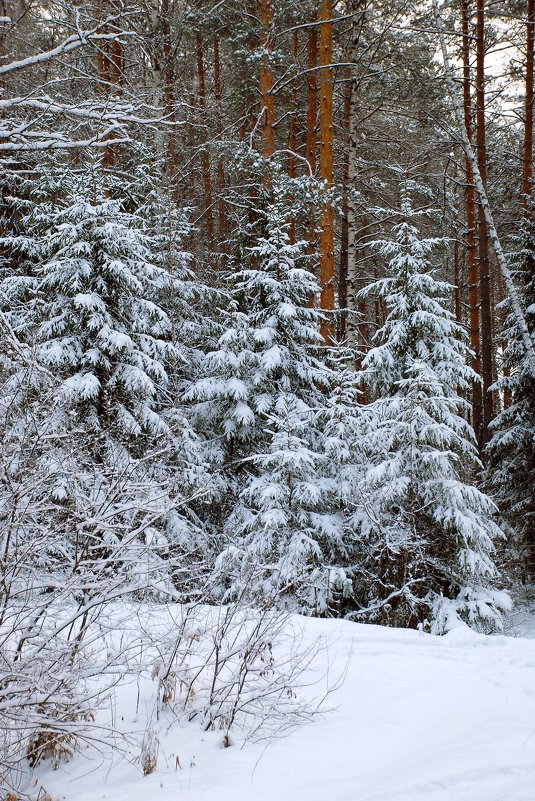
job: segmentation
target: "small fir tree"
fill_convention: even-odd
[[[297,609],[305,613],[326,614],[331,597],[337,591],[348,590],[348,580],[340,564],[340,553],[342,549],[342,520],[333,501],[336,497],[336,481],[326,476],[325,465],[327,457],[311,446],[311,429],[314,424],[314,412],[288,389],[288,382],[282,378],[274,389],[277,395],[274,412],[268,415],[266,433],[269,438],[268,449],[250,458],[256,472],[248,480],[231,518],[228,533],[230,541],[218,562],[219,572],[230,574],[229,596],[245,591],[256,601],[261,600]]]
[[[326,613],[333,592],[346,592],[349,584],[342,565],[343,517],[340,513],[338,481],[330,471],[323,435],[318,425],[320,411],[326,407],[329,387],[336,373],[322,355],[320,330],[321,314],[309,301],[319,291],[304,254],[306,242],[290,243],[289,211],[283,199],[271,200],[264,213],[265,233],[245,254],[249,265],[229,276],[232,305],[217,349],[206,355],[206,374],[189,393],[196,399],[210,429],[225,441],[227,473],[231,485],[225,523],[221,525],[222,537],[221,552],[216,568],[219,594],[229,598],[246,590],[254,600],[269,597],[309,612]]]
[[[493,521],[494,505],[472,482],[479,465],[473,430],[464,416],[468,406],[459,393],[467,392],[475,376],[465,359],[467,352],[464,333],[444,304],[444,298],[451,293],[451,286],[437,279],[430,266],[430,253],[443,240],[421,238],[415,223],[420,215],[412,209],[408,185],[401,186],[401,222],[393,228],[393,240],[375,242],[387,263],[387,276],[366,289],[366,293],[374,292],[383,297],[390,313],[376,336],[379,344],[368,353],[363,364],[363,378],[376,399],[370,407],[374,414],[368,440],[370,463],[366,481],[374,509],[361,531],[368,540],[376,579],[368,601],[380,620],[398,625],[415,625],[427,618],[433,620],[434,631],[444,631],[460,618],[476,628],[501,628],[501,611],[508,606],[508,597],[492,588],[498,574],[493,562],[494,542],[502,534]]]

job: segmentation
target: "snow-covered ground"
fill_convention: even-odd
[[[334,620],[298,619],[309,642],[326,637],[326,646],[316,654],[308,692],[316,697],[326,683],[333,687],[345,671],[345,681],[326,699],[331,711],[284,738],[240,746],[239,736],[231,747],[223,749],[221,732],[202,732],[196,723],[178,723],[164,714],[160,722],[158,763],[155,772],[144,777],[137,752],[129,758],[111,761],[105,747],[100,753],[89,747],[55,771],[43,765],[38,777],[54,801],[311,801],[535,801],[535,639],[520,635],[529,625],[521,620],[516,636],[485,637],[460,628],[441,638],[409,630],[395,630]],[[117,726],[139,728],[144,704],[148,709],[152,683],[147,679],[146,684],[134,682],[120,691],[114,718]]]

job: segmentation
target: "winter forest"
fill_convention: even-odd
[[[363,744],[334,708],[348,709],[379,768],[389,774],[363,720],[389,720],[399,744],[395,704],[373,702],[372,686],[398,680],[399,715],[414,726],[412,750],[422,749],[422,731],[449,730],[413,701],[422,696],[451,722],[449,741],[462,743],[460,720],[509,733],[496,687],[514,688],[510,726],[533,745],[535,640],[513,621],[531,617],[535,579],[535,197],[533,191],[535,0],[55,0],[1,0],[0,37],[0,801],[85,801],[294,799],[342,801],[534,801],[535,763],[508,733],[494,738],[496,751],[474,750],[448,796],[431,784],[445,767],[436,759],[408,774],[406,785],[364,785],[362,765],[340,791],[295,783],[281,768],[284,748],[298,767],[319,739],[332,740],[332,771],[338,774],[336,736]],[[260,785],[249,784],[264,741],[285,732],[290,738],[270,747]],[[439,696],[459,683],[460,713]]]

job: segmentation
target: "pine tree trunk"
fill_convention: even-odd
[[[320,159],[319,170],[320,178],[327,190],[333,186],[333,83],[332,54],[332,0],[322,0],[320,14],[320,45],[319,49],[320,129]],[[328,313],[334,311],[334,210],[332,202],[328,201],[322,207],[320,221],[320,284],[321,290],[320,307]],[[321,331],[324,341],[328,342],[332,336],[332,322],[328,320],[322,324]]]
[[[467,253],[470,325],[470,345],[473,352],[472,367],[477,374],[481,374],[479,304],[477,251],[476,224],[476,201],[473,171],[467,155],[465,161],[466,182],[465,189],[465,200],[467,239]],[[473,123],[471,95],[470,62],[469,0],[461,0],[463,79],[463,98],[464,122],[468,138],[472,142]],[[482,398],[482,391],[480,382],[474,382],[472,393],[472,424],[479,442],[481,442]]]
[[[317,111],[317,74],[316,69],[318,61],[317,44],[317,26],[309,28],[307,48],[307,92],[307,126],[306,149],[306,158],[310,166],[310,173],[315,176],[316,168],[316,133]]]
[[[524,132],[523,155],[523,192],[524,218],[526,227],[530,221],[531,213],[530,203],[533,191],[533,126],[534,96],[534,62],[535,40],[535,0],[528,0],[526,30],[526,63],[525,86]],[[525,282],[529,283],[535,274],[535,258],[529,253],[525,260]]]
[[[197,125],[196,116],[196,97],[193,88],[188,95],[187,124],[186,123],[187,140],[188,152],[192,152],[196,143]],[[197,171],[193,167],[188,170],[188,203],[194,206],[197,202],[197,187],[198,183],[197,176]],[[194,83],[193,75],[188,83],[192,87]],[[192,64],[192,70],[195,68]]]
[[[166,119],[173,123],[176,121],[174,87],[175,79],[175,64],[172,49],[169,13],[169,0],[163,0],[161,13],[162,19],[164,70],[164,103]],[[176,130],[173,126],[169,131],[167,137],[167,155],[166,172],[172,188],[172,195],[176,202],[180,196],[176,182],[177,165],[176,150]]]
[[[296,158],[294,154],[297,150],[297,124],[298,102],[298,90],[297,81],[294,81],[292,86],[291,105],[291,112],[289,125],[288,146],[289,151],[288,174],[291,179],[296,178]],[[297,60],[298,48],[298,31],[294,30],[292,40],[292,51],[295,64]],[[292,219],[289,234],[291,243],[295,243],[296,231],[295,219]]]
[[[204,194],[204,216],[206,224],[207,240],[208,247],[210,251],[214,250],[215,241],[214,222],[212,206],[212,187],[210,165],[210,157],[206,146],[207,136],[206,93],[203,46],[203,42],[200,32],[196,34],[197,55],[198,99],[198,103],[200,115],[200,124],[204,146],[201,152],[201,160]]]
[[[348,199],[347,203],[348,233],[347,301],[348,315],[346,324],[348,344],[355,353],[359,348],[359,325],[356,313],[359,306],[365,308],[365,301],[359,302],[357,298],[359,289],[358,282],[357,202],[355,187],[357,172],[359,103],[358,92],[358,73],[353,65],[351,79],[351,91],[349,105],[348,140]],[[357,62],[359,42],[364,18],[363,14],[353,18],[352,27],[352,40],[350,54],[350,60],[354,66]],[[353,0],[352,8],[354,12],[363,5],[362,0]]]
[[[225,185],[225,175],[223,159],[219,155],[217,166],[218,208],[218,224],[219,246],[221,251],[225,253],[226,247],[227,231],[226,212],[224,195]],[[221,69],[219,47],[219,40],[217,36],[214,37],[214,91],[216,103],[217,131],[220,138],[222,134],[222,88]]]
[[[120,44],[118,43],[119,50],[114,57],[115,42],[110,43],[102,39],[98,46],[97,53],[97,72],[99,84],[99,93],[110,95],[115,81],[119,82],[122,78],[122,70],[118,69],[122,62]],[[101,162],[101,166],[103,170],[108,170],[116,163],[116,152],[112,146],[108,145],[103,150]],[[97,0],[96,7],[96,17],[99,19],[106,15],[106,0]],[[107,26],[103,28],[103,33],[109,33]],[[106,188],[104,193],[107,194]]]
[[[504,333],[505,325],[505,319],[507,315],[507,311],[502,308],[502,305],[506,298],[505,288],[502,276],[499,272],[496,279],[497,295],[497,307],[500,307],[499,317],[500,329]],[[503,390],[503,408],[506,409],[511,406],[512,400],[511,387],[505,386]],[[511,374],[510,368],[508,364],[504,364],[502,367],[502,374],[504,378],[508,378]],[[507,346],[507,338],[504,334],[501,338],[501,343],[502,355]]]
[[[307,96],[307,122],[305,155],[309,165],[311,175],[316,175],[316,134],[317,112],[317,74],[316,69],[318,61],[317,32],[316,26],[312,26],[309,30],[307,45]],[[307,251],[310,256],[314,253],[316,239],[314,209],[310,208],[310,220],[307,238],[309,243]]]
[[[453,263],[454,281],[454,298],[455,318],[457,323],[461,324],[461,305],[460,282],[459,253],[459,244],[457,238],[454,243]]]
[[[97,73],[99,85],[98,89],[99,93],[106,93],[109,91],[110,73],[111,62],[109,56],[109,44],[106,40],[102,40],[98,45],[97,50]],[[107,0],[96,0],[95,9],[95,15],[97,20],[101,20],[105,13],[103,6]],[[103,33],[107,32],[107,28],[103,28]]]
[[[484,445],[488,440],[490,424],[493,418],[493,398],[490,388],[493,382],[493,349],[490,264],[489,257],[489,239],[487,222],[480,204],[479,211],[479,275],[481,338],[481,371],[483,383],[483,413],[480,443]],[[485,64],[484,35],[484,0],[476,0],[476,144],[478,167],[483,186],[486,192],[487,180],[486,132],[485,117],[485,81],[484,68]]]
[[[348,190],[350,186],[348,178],[349,174],[349,134],[351,90],[352,82],[351,80],[346,83],[344,92],[343,139],[345,147],[343,178],[342,217],[341,226],[341,236],[339,266],[338,297],[338,305],[340,310],[346,310],[347,306],[348,253]],[[340,315],[339,330],[339,340],[345,340],[347,316],[345,311]]]
[[[273,89],[274,83],[273,74],[268,56],[264,56],[261,63],[259,78],[259,85],[261,100],[261,121],[260,125],[261,139],[261,151],[264,158],[269,158],[275,150],[275,113]],[[261,49],[268,53],[273,49],[273,41],[271,29],[273,18],[273,12],[271,0],[259,0],[258,15],[261,23],[260,42]]]
[[[121,42],[117,39],[114,39],[111,46],[111,81],[115,88],[116,86],[116,91],[120,92],[123,79],[123,64],[124,60],[122,46]]]

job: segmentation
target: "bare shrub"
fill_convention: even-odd
[[[229,731],[234,728],[239,729],[245,739],[255,739],[284,733],[312,719],[319,709],[319,702],[303,699],[304,674],[321,645],[305,646],[289,614],[267,608],[249,608],[241,602],[218,607],[195,605],[175,611],[176,617],[166,634],[160,633],[153,643],[159,654],[151,675],[158,680],[157,701],[157,717],[164,708],[169,708],[180,718],[199,721],[203,729],[223,731],[225,744],[230,745]]]
[[[158,746],[158,739],[153,729],[149,728],[145,733],[142,744],[141,756],[140,759],[143,772],[144,775],[148,775],[154,772],[157,766]]]

